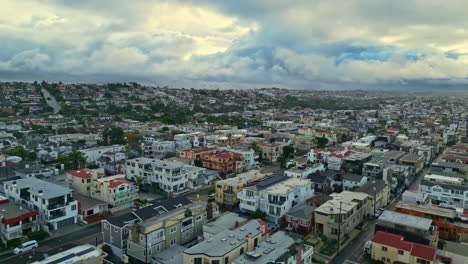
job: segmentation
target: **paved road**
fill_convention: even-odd
[[[49,106],[53,108],[54,112],[54,113],[58,113],[61,109],[61,107],[58,102],[57,102],[55,97],[49,93],[46,89],[42,88],[42,92],[44,95],[46,101]]]
[[[102,239],[101,229],[100,224],[96,224],[85,227],[84,229],[77,231],[61,236],[49,239],[43,242],[39,242],[39,247],[33,251],[26,253],[18,255],[13,255],[12,253],[8,253],[0,256],[0,263],[10,264],[29,263],[35,261],[44,259],[45,255],[52,255],[77,245],[87,244],[91,244],[95,245],[97,237],[98,243],[101,243]]]

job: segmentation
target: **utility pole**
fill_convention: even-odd
[[[340,245],[340,241],[341,225],[341,212],[342,204],[341,200],[339,205],[338,219],[339,217],[338,221],[339,223],[338,227],[338,231],[337,248],[337,255],[339,255]]]
[[[373,198],[374,202],[373,206],[374,210],[373,209],[374,213],[374,217],[375,216],[376,210],[376,197],[377,199],[376,194],[376,182],[375,180],[371,182],[373,183],[374,199]]]

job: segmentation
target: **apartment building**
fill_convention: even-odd
[[[146,158],[137,158],[126,161],[126,174],[128,179],[134,179],[137,177],[142,177],[145,184],[151,184],[160,188],[169,193],[179,193],[193,189],[199,188],[203,183],[205,169],[193,166],[180,162],[172,162],[161,160]]]
[[[277,162],[279,158],[281,158],[283,154],[283,145],[281,144],[270,143],[262,142],[258,142],[257,145],[259,149],[262,161],[263,160],[269,162]]]
[[[237,197],[237,193],[242,191],[242,190],[245,185],[257,180],[264,178],[266,175],[257,170],[253,170],[248,172],[240,174],[232,178],[217,181],[215,185],[216,186],[215,195],[216,202],[220,204],[234,205],[239,203],[239,199]]]
[[[218,148],[214,147],[196,147],[198,148],[194,148],[182,150],[179,152],[179,156],[182,158],[184,158],[196,160],[201,160],[204,154],[215,153],[218,151]]]
[[[404,236],[406,240],[426,245],[433,247],[437,247],[438,243],[438,228],[431,219],[405,214],[387,210],[385,210],[379,217],[375,226],[375,232],[382,231]]]
[[[67,177],[66,182],[68,185],[79,193],[108,203],[111,212],[114,212],[129,208],[133,205],[133,201],[138,198],[138,189],[133,182],[131,182],[125,179],[125,175],[121,174],[105,177],[104,170],[102,169],[89,169],[86,168],[77,170],[66,172]]]
[[[4,182],[4,191],[11,201],[22,205],[39,212],[38,219],[38,223],[45,229],[49,231],[61,229],[65,226],[77,223],[77,201],[72,198],[72,191],[68,188],[35,178],[24,178],[15,180]]]
[[[457,208],[461,208],[468,209],[468,184],[466,184],[464,179],[461,174],[460,177],[456,177],[440,175],[436,174],[427,174],[419,186],[420,188],[420,192],[428,194],[434,203],[444,207]]]
[[[206,240],[199,243],[192,247],[185,250],[183,254],[184,263],[202,264],[207,263],[221,263],[228,264],[232,263],[235,259],[244,254],[251,251],[255,248],[268,237],[268,227],[261,219],[253,219],[231,230],[226,230],[217,234]]]
[[[324,165],[320,163],[316,163],[318,164],[310,164],[312,165],[306,164],[302,164],[288,169],[284,172],[286,176],[298,178],[305,179],[311,174],[316,173],[322,171],[326,170],[325,169]]]
[[[78,133],[76,134],[65,134],[53,135],[48,137],[48,141],[54,143],[59,143],[59,144],[63,143],[74,142],[83,141],[86,143],[94,143],[101,138],[96,134],[82,134]]]
[[[244,164],[247,170],[248,169],[252,169],[256,168],[256,164],[257,166],[255,159],[256,159],[256,155],[254,150],[250,148],[225,148],[221,149],[224,150],[240,154],[244,160]]]
[[[144,157],[146,157],[156,159],[163,159],[164,157],[170,153],[176,153],[179,151],[193,147],[192,146],[189,140],[182,140],[180,141],[161,141],[145,142],[143,149],[143,153]]]
[[[397,263],[420,264],[434,264],[436,257],[436,248],[430,247],[422,244],[406,241],[403,236],[379,231],[377,231],[372,240],[371,255],[371,259],[382,261],[385,263]]]
[[[412,173],[415,174],[417,173],[423,168],[425,159],[424,156],[411,153],[409,153],[401,158],[399,161],[399,165],[406,165],[410,167]]]
[[[7,203],[0,204],[0,234],[4,240],[8,240],[20,238],[30,232],[33,232],[39,230],[39,225],[37,222],[37,215],[40,213],[36,210],[32,210],[22,206],[10,203],[7,200]]]
[[[374,213],[377,208],[385,207],[388,205],[390,197],[390,186],[386,184],[383,180],[371,180],[367,182],[356,191],[368,194],[371,200],[371,202],[373,207],[373,211]]]
[[[362,173],[362,171],[364,164],[372,159],[372,155],[371,153],[359,152],[355,152],[343,158],[343,163],[341,167],[343,169],[347,172],[358,174]]]
[[[356,174],[351,174],[347,173],[344,175],[343,186],[343,190],[350,190],[361,187],[362,186],[368,181],[368,178],[364,176]]]
[[[245,168],[244,161],[241,154],[228,151],[221,151],[223,152],[203,154],[202,159],[202,163],[204,168],[220,171],[223,175],[227,175],[237,171],[241,171]]]
[[[419,205],[417,204],[399,201],[395,207],[395,211],[401,213],[432,219],[435,226],[437,226],[439,231],[439,237],[446,240],[455,241],[468,241],[468,228],[464,224],[457,221],[455,217],[455,210],[451,209],[443,208],[436,206]]]
[[[172,246],[179,245],[184,245],[197,239],[197,237],[203,233],[202,229],[207,220],[207,209],[205,203],[196,203],[178,207],[169,212],[163,213],[155,217],[146,217],[144,221],[140,221],[129,227],[129,234],[127,244],[126,254],[145,263],[150,263],[153,256]]]
[[[337,239],[338,237],[338,232],[340,232],[340,239],[343,240],[346,233],[349,233],[355,229],[357,225],[363,221],[365,216],[372,213],[372,206],[370,197],[367,194],[358,192],[343,191],[333,197],[333,199],[326,202],[317,208],[315,210],[315,231],[319,234],[323,234],[327,237]]]
[[[245,187],[238,195],[240,202],[239,206],[241,211],[255,212],[255,211],[259,210],[265,213],[268,220],[277,223],[279,219],[285,215],[292,208],[303,203],[308,199],[314,196],[314,190],[310,181],[297,178],[291,178],[284,176],[275,176],[271,177],[268,177],[256,182],[254,182]]]

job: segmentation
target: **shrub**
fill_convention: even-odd
[[[21,246],[22,241],[21,243],[21,239],[10,239],[12,240],[8,240],[7,243],[7,248],[15,248],[19,246],[20,244]]]
[[[40,230],[32,232],[31,232],[27,234],[29,240],[35,240],[40,241],[48,237],[49,235],[46,231]]]

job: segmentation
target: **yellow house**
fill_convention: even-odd
[[[425,245],[403,240],[403,236],[385,232],[377,231],[372,241],[371,254],[372,259],[385,262],[383,263],[406,264],[434,264],[436,256],[436,249]]]
[[[343,241],[345,234],[348,234],[354,230],[358,224],[364,220],[364,217],[372,212],[370,196],[365,193],[359,192],[344,191],[336,195],[333,199],[326,202],[319,207],[315,209],[314,215],[315,217],[315,227],[317,232],[330,238],[337,239],[339,232],[341,241]]]
[[[242,225],[231,230],[226,230],[217,234],[206,240],[188,249],[183,252],[184,263],[203,264],[210,264],[214,263],[229,264],[235,259],[241,255],[250,251],[257,247],[259,243],[267,238],[268,234],[267,226],[261,219],[255,219],[249,221]]]
[[[222,180],[216,182],[216,186],[215,197],[217,203],[231,205],[239,203],[239,199],[237,197],[237,193],[242,191],[244,186],[247,184],[260,179],[266,176],[266,174],[261,173],[257,170],[253,170],[248,172],[240,174],[235,177]]]
[[[85,168],[72,171],[68,171],[66,174],[66,183],[72,188],[79,193],[85,195],[90,195],[90,186],[92,185],[92,181],[101,178],[105,176],[104,169],[92,169]]]

